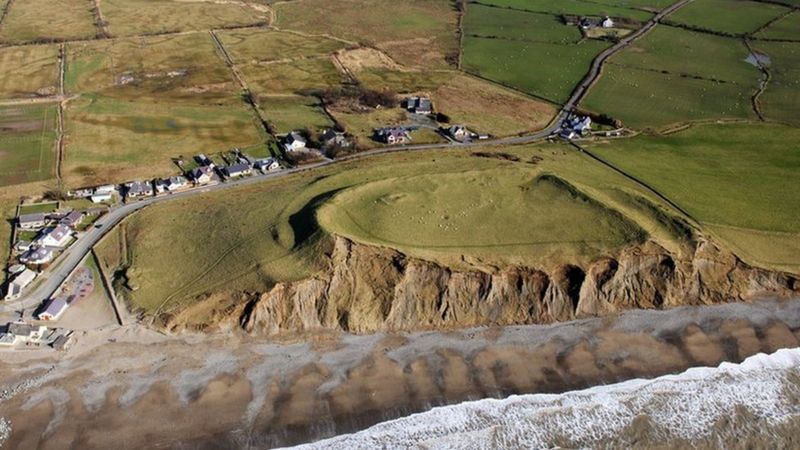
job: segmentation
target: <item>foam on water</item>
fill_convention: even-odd
[[[769,355],[759,353],[739,364],[724,363],[715,368],[694,368],[677,375],[664,376],[650,380],[635,380],[556,395],[541,394],[513,396],[503,400],[489,399],[436,408],[429,411],[382,423],[357,433],[345,435],[297,447],[307,449],[410,448],[509,448],[514,447],[537,448],[552,446],[554,437],[584,446],[590,446],[616,436],[639,417],[649,417],[652,431],[658,438],[691,440],[706,437],[721,418],[730,417],[737,408],[745,407],[750,414],[770,424],[778,424],[800,415],[800,405],[793,399],[800,395],[800,387],[794,378],[800,370],[800,349],[785,349]]]

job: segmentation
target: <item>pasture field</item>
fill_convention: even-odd
[[[759,38],[776,39],[800,39],[800,11],[796,10],[775,22],[757,33],[755,37]]]
[[[291,62],[256,64],[246,64],[239,67],[251,90],[258,95],[281,94],[306,94],[310,91],[339,86],[344,80],[344,76],[334,65],[329,57],[322,57],[303,59]]]
[[[646,10],[645,6],[663,7],[672,3],[668,0],[636,0],[632,1],[618,0],[594,1],[590,2],[578,0],[480,0],[482,4],[495,6],[502,8],[550,14],[557,16],[564,14],[586,16],[601,16],[620,17],[643,21],[650,19],[653,15],[650,11]],[[468,10],[474,5],[468,5]]]
[[[402,70],[387,68],[370,67],[362,69],[355,73],[356,78],[368,88],[376,90],[387,90],[401,94],[405,94],[423,91],[432,91],[445,84],[451,82],[453,78],[457,75],[457,71],[430,71]]]
[[[108,31],[115,36],[144,35],[184,31],[205,30],[224,27],[245,26],[267,23],[269,15],[261,8],[248,6],[246,2],[221,2],[166,0],[103,0],[101,6],[104,17],[108,23]]]
[[[104,96],[85,95],[69,104],[66,114],[67,150],[64,165],[64,178],[67,185],[73,187],[114,181],[121,182],[139,178],[150,179],[174,174],[178,170],[170,159],[182,155],[186,157],[199,153],[211,153],[237,147],[245,147],[265,141],[253,114],[243,105],[232,106],[155,103],[147,101],[121,100]]]
[[[68,60],[65,77],[65,87],[68,92],[79,93],[89,92],[122,99],[139,99],[146,98],[154,102],[171,103],[181,102],[219,104],[241,103],[238,87],[235,83],[229,70],[215,48],[211,38],[206,32],[183,35],[117,39],[67,45]]]
[[[741,0],[734,1],[726,0],[695,0],[669,16],[668,21],[711,31],[740,35],[754,32],[774,18],[787,11],[786,7],[770,3]]]
[[[322,37],[308,37],[290,32],[258,29],[248,29],[244,30],[223,30],[216,34],[227,50],[235,64],[282,61],[288,61],[315,56],[327,55],[344,48],[345,44],[339,41]]]
[[[737,237],[736,241],[724,240],[745,252],[739,255],[757,263],[773,267],[800,268],[800,195],[800,185],[796,181],[796,175],[800,169],[800,155],[790,143],[800,140],[800,130],[780,125],[756,124],[717,125],[693,126],[687,130],[665,137],[642,137],[589,145],[590,149],[602,158],[650,185],[686,210],[707,228],[721,230],[720,237]],[[781,259],[773,259],[773,255],[784,255]]]
[[[457,53],[458,43],[456,38],[457,14],[450,0],[411,0],[400,2],[389,0],[374,0],[369,2],[367,14],[363,0],[341,0],[333,3],[328,0],[301,0],[279,3],[274,6],[277,15],[276,26],[283,29],[289,29],[311,34],[335,36],[353,43],[362,43],[382,49],[403,65],[440,68],[447,66],[446,57]]]
[[[464,38],[463,66],[466,71],[515,88],[555,103],[560,103],[566,101],[573,89],[587,73],[594,57],[610,44],[605,42],[589,40],[577,45],[565,45],[549,43],[527,42],[472,37],[468,35]]]
[[[436,205],[418,204],[424,208],[415,214],[418,219],[425,217],[426,224],[417,223],[405,232],[423,229],[443,236],[452,231],[459,236],[450,240],[463,246],[441,249],[431,246],[414,254],[459,267],[501,268],[513,262],[533,267],[545,267],[562,262],[581,263],[644,237],[643,229],[652,235],[660,235],[646,218],[641,220],[626,203],[612,200],[620,192],[649,197],[627,179],[575,152],[565,151],[563,146],[530,146],[485,151],[489,154],[515,152],[522,160],[517,163],[490,157],[478,157],[462,150],[440,150],[410,154],[395,153],[360,161],[348,162],[255,185],[173,201],[150,207],[124,221],[119,233],[112,233],[99,247],[101,257],[113,269],[119,266],[126,268],[127,284],[137,289],[123,289],[131,305],[146,312],[174,314],[210,295],[235,296],[238,292],[262,292],[277,282],[303,279],[321,268],[318,258],[327,244],[327,232],[318,225],[317,216],[329,227],[337,230],[348,225],[332,215],[327,202],[339,203],[336,194],[359,203],[360,193],[386,183],[409,190],[409,195],[425,195],[423,187],[440,188]],[[364,209],[348,202],[348,208],[366,220],[386,221],[386,211],[379,205],[363,199]],[[443,211],[430,212],[430,208],[448,208],[452,204],[451,220],[463,222],[459,230],[438,228]],[[458,215],[455,206],[466,207],[478,200],[483,217],[479,221],[474,214]],[[579,223],[567,230],[556,218],[581,218]],[[488,237],[469,233],[471,226],[488,228]],[[540,245],[511,248],[522,238]],[[614,209],[637,219],[635,224],[619,216]],[[541,159],[537,165],[526,163],[533,155]],[[475,248],[477,240],[489,246]],[[520,206],[530,215],[517,214]],[[416,207],[410,204],[403,206],[409,211]]]
[[[800,43],[758,42],[753,45],[758,51],[766,53],[771,59],[770,67],[771,77],[770,81],[759,99],[762,111],[767,118],[781,122],[792,124],[800,127]]]
[[[745,61],[749,53],[745,46],[736,39],[716,36],[668,27],[658,27],[633,46],[615,55],[607,64],[600,78],[588,93],[582,104],[584,108],[622,120],[625,125],[634,128],[657,128],[685,121],[709,119],[756,119],[750,98],[757,89],[761,71]]]
[[[295,130],[307,128],[311,130],[322,129],[333,125],[329,117],[324,113],[318,100],[314,97],[295,95],[268,95],[259,97],[259,104],[264,115],[274,128],[277,134],[285,134]]]
[[[39,104],[33,105],[0,107],[0,187],[50,179],[54,176],[55,164],[55,152],[56,134],[55,127],[57,115],[57,107],[53,104]]]
[[[0,42],[11,43],[17,43],[35,41],[43,42],[48,41],[59,41],[71,39],[86,39],[94,37],[97,32],[92,14],[89,9],[89,3],[84,0],[27,0],[12,2],[0,28]]]
[[[555,108],[550,104],[535,100],[485,81],[464,75],[459,75],[430,93],[436,108],[449,116],[451,123],[467,125],[478,132],[492,134],[496,136],[506,136],[544,128],[556,113]]]
[[[0,98],[11,98],[34,97],[38,95],[52,95],[58,92],[58,72],[57,55],[58,51],[56,46],[31,45],[27,46],[0,48],[0,70],[3,74],[0,78]]]
[[[573,44],[578,42],[582,36],[578,27],[565,25],[559,17],[551,14],[522,12],[516,10],[504,9],[476,4],[470,4],[463,25],[467,35],[473,36],[520,41],[541,42],[563,44]]]

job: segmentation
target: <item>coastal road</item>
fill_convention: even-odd
[[[528,135],[489,140],[482,140],[460,143],[425,144],[378,148],[339,158],[310,164],[299,167],[209,186],[194,188],[186,191],[158,197],[153,197],[129,203],[113,208],[96,222],[96,226],[85,232],[74,244],[64,251],[55,265],[43,275],[34,289],[18,299],[6,302],[0,308],[0,312],[9,312],[23,310],[30,311],[55,293],[59,287],[103,236],[126,217],[147,206],[164,201],[258,183],[324,167],[333,164],[397,152],[423,151],[436,149],[518,145],[535,142],[553,136],[558,130],[562,121],[570,115],[600,75],[606,60],[645,34],[658,24],[662,19],[694,0],[682,0],[658,13],[640,28],[599,54],[593,61],[589,71],[551,122],[545,129]]]

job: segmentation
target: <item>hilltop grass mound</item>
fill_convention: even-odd
[[[528,170],[514,170],[504,169],[414,176],[386,179],[345,190],[323,205],[317,215],[320,225],[330,232],[369,244],[392,247],[411,255],[438,260],[458,257],[465,255],[489,262],[522,263],[527,260],[557,256],[578,257],[614,249],[644,239],[644,233],[637,225],[592,199],[561,179],[551,175],[534,175]]]

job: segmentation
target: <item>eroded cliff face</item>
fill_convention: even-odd
[[[309,331],[322,328],[364,333],[386,330],[409,330],[496,325],[548,323],[607,314],[634,308],[659,308],[746,300],[761,295],[787,296],[800,289],[800,282],[790,275],[749,267],[732,254],[702,240],[689,257],[679,259],[652,241],[627,249],[615,258],[603,258],[585,267],[566,265],[547,271],[513,267],[498,273],[454,271],[431,262],[411,258],[392,250],[361,245],[337,236],[327,273],[300,282],[276,285],[272,290],[253,299],[237,313],[241,327],[248,332],[273,335]]]

